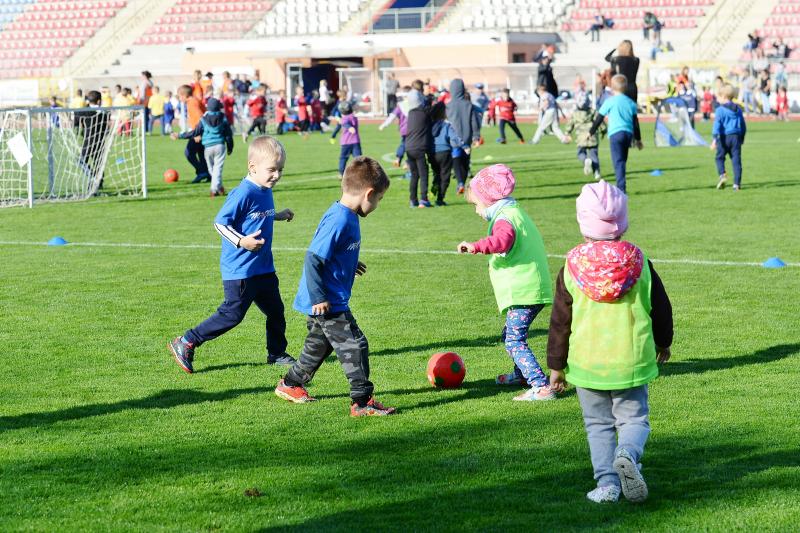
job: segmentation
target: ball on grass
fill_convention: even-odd
[[[170,183],[178,182],[179,176],[178,172],[174,169],[168,169],[164,172],[163,176],[165,182]]]
[[[456,388],[461,385],[465,377],[466,369],[463,361],[458,354],[451,352],[433,354],[428,363],[427,368],[427,376],[429,381],[434,387],[441,388]]]

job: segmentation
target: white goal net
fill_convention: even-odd
[[[40,201],[79,200],[102,195],[140,195],[146,198],[145,143],[144,115],[142,106],[126,107],[68,109],[60,108],[42,108],[0,111],[0,207],[19,205],[31,205]]]

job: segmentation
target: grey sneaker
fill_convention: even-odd
[[[180,335],[169,342],[168,346],[178,365],[187,373],[193,373],[193,367],[194,345],[191,343],[183,342]]]
[[[285,366],[292,366],[296,362],[295,359],[286,353],[279,355],[268,355],[267,364],[271,365],[275,364]]]
[[[584,161],[584,166],[583,171],[584,175],[588,176],[592,174],[592,160],[587,157]]]
[[[598,487],[586,494],[587,499],[595,503],[615,503],[619,500],[620,492],[620,488],[614,485],[603,486]]]
[[[630,453],[624,449],[620,449],[616,454],[613,466],[620,480],[622,492],[629,501],[636,503],[644,502],[648,496],[648,489],[646,483]]]
[[[720,175],[718,183],[716,187],[719,190],[724,189],[725,185],[728,180],[727,174],[723,173],[724,174]]]

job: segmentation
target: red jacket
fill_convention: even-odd
[[[232,96],[228,95],[224,95],[221,100],[223,107],[224,113],[230,125],[234,125],[234,112],[235,100]]]
[[[287,114],[287,110],[288,108],[287,103],[285,98],[280,98],[276,106],[276,121],[280,123],[281,122],[285,121]]]
[[[701,113],[711,113],[712,111],[714,95],[709,91],[705,91],[703,95],[701,106]]]
[[[515,117],[514,113],[517,108],[516,104],[513,100],[509,98],[508,100],[498,100],[494,102],[494,108],[496,108],[495,114],[499,120],[500,119],[507,121],[515,121]]]
[[[266,110],[267,102],[265,97],[260,95],[252,97],[248,100],[247,104],[249,108],[249,111],[251,118],[258,118],[264,115]]]
[[[302,121],[308,119],[308,112],[307,108],[308,104],[304,96],[301,96],[296,99],[296,104],[297,110],[298,120]]]
[[[320,100],[315,98],[316,99],[312,99],[311,104],[310,103],[312,113],[311,114],[311,121],[315,123],[320,123],[322,119],[322,104]]]
[[[786,93],[778,93],[776,102],[777,106],[777,112],[788,112],[789,109],[788,96]]]

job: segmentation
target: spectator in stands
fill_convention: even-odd
[[[266,91],[266,86],[260,86],[252,94],[247,103],[249,110],[251,124],[247,132],[242,132],[242,138],[243,142],[247,142],[247,138],[257,129],[261,135],[265,134],[267,122],[266,113],[267,106]],[[279,126],[279,134],[282,133],[281,129]]]
[[[164,118],[166,98],[162,95],[158,86],[153,86],[152,93],[148,100],[147,108],[149,112],[149,122],[147,130],[147,134],[150,135],[155,121],[159,121],[161,126],[162,135],[167,135],[165,118]]]
[[[144,121],[147,133],[150,133],[152,124],[149,118],[150,116],[149,100],[153,93],[153,88],[154,84],[152,80],[152,74],[146,70],[141,72],[141,74],[138,86],[138,94],[136,99],[136,103],[144,107]]]
[[[507,124],[517,136],[521,145],[525,143],[524,138],[516,123],[515,114],[517,106],[513,99],[510,96],[510,90],[504,87],[501,91],[501,97],[499,101],[495,101],[493,105],[493,115],[499,119],[499,130],[500,136],[496,142],[502,144],[506,144],[505,128]]]
[[[626,95],[636,103],[638,100],[638,90],[636,82],[640,61],[634,54],[632,42],[626,39],[620,42],[616,49],[611,51],[606,55],[605,60],[610,63],[611,67],[612,75],[621,74],[625,76],[628,82]]]
[[[757,29],[752,32],[747,35],[748,41],[744,47],[745,50],[751,51],[755,57],[760,49],[760,45],[762,40]]]
[[[477,146],[480,141],[480,131],[481,125],[470,101],[465,98],[465,87],[463,79],[457,78],[450,82],[450,91],[451,99],[447,106],[447,118],[452,125],[455,135],[465,143]],[[454,157],[453,162],[454,171],[458,185],[458,194],[463,193],[470,166],[470,151],[465,151],[462,156]]]
[[[650,40],[650,30],[653,30],[658,20],[654,13],[650,11],[645,11],[643,19],[643,36],[644,40]]]
[[[74,109],[78,109],[83,108],[87,106],[86,100],[84,97],[82,89],[77,89],[75,96],[70,100],[69,108]]]
[[[204,155],[204,149],[200,138],[191,137],[187,139],[187,143],[184,154],[187,160],[195,170],[195,177],[191,183],[198,183],[202,181],[211,181],[211,177],[206,162]],[[197,98],[194,94],[192,87],[185,85],[181,85],[178,90],[178,98],[185,106],[187,114],[187,122],[188,130],[194,130],[198,125],[205,111],[205,106],[203,100]]]
[[[606,25],[606,18],[602,14],[600,10],[597,10],[592,24],[585,33],[585,35],[591,33],[591,42],[600,41],[600,32]]]
[[[558,86],[555,80],[551,64],[554,58],[551,56],[547,55],[542,57],[538,67],[538,74],[537,85],[544,85],[548,93],[552,95],[554,98],[558,98]]]
[[[389,114],[397,107],[397,93],[400,86],[393,72],[388,72],[384,81],[384,89],[386,97],[386,113]]]
[[[759,79],[759,88],[762,114],[767,115],[771,114],[770,96],[772,88],[772,82],[770,77],[770,73],[768,69],[765,69],[761,71]]]
[[[109,125],[108,113],[100,110],[101,96],[98,91],[92,90],[87,93],[88,108],[75,113],[76,120],[83,130],[83,136],[79,161],[80,166],[89,181],[88,186],[91,191],[98,176],[98,165],[103,161],[102,148],[108,133]],[[102,188],[103,180],[101,171],[97,188]]]
[[[788,80],[785,69],[785,65],[782,60],[777,66],[773,79],[774,83],[774,87],[788,86]]]

